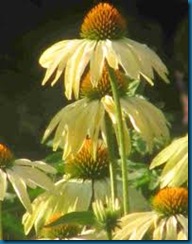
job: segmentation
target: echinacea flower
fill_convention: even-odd
[[[117,240],[143,240],[147,239],[158,240],[188,240],[188,216],[187,218],[188,210],[188,190],[184,188],[180,187],[174,187],[172,188],[165,188],[159,191],[154,198],[152,203],[153,211],[147,212],[142,212],[132,213],[122,217],[120,225],[121,229],[117,229],[114,239]]]
[[[8,185],[8,180],[12,185],[14,190],[21,202],[28,212],[32,212],[32,209],[30,200],[26,189],[27,187],[34,188],[38,186],[49,191],[53,191],[54,185],[51,180],[45,173],[49,173],[53,174],[57,171],[52,167],[41,161],[31,161],[27,159],[15,159],[12,153],[9,148],[2,144],[0,144],[0,201],[4,200]]]
[[[22,222],[24,226],[24,230],[26,235],[29,233],[33,226],[34,226],[36,233],[39,234],[41,230],[50,217],[57,213],[64,215],[70,211],[87,211],[91,205],[94,199],[105,201],[106,197],[111,195],[110,181],[108,177],[109,173],[109,162],[106,147],[100,142],[97,148],[95,160],[90,149],[92,145],[89,139],[87,139],[84,144],[83,148],[81,150],[74,158],[70,158],[66,163],[67,167],[65,167],[67,177],[55,183],[55,189],[54,193],[50,193],[46,192],[40,195],[33,201],[32,206],[33,210],[32,214],[28,213],[28,212],[24,214]],[[130,211],[147,209],[147,203],[141,194],[133,188],[129,187],[130,199]],[[122,200],[122,192],[121,187],[122,183],[119,179],[117,183],[118,197]]]
[[[119,227],[119,222],[121,211],[121,207],[119,202],[117,198],[114,201],[110,198],[106,197],[105,201],[104,202],[100,200],[97,199],[96,201],[92,203],[92,206],[93,212],[95,216],[97,228],[99,230],[105,230],[109,239],[112,239],[112,233],[115,229],[115,228]]]
[[[181,138],[176,139],[168,146],[159,153],[153,160],[150,166],[150,170],[161,165],[165,164],[165,165],[161,174],[160,179],[160,184],[161,188],[168,186],[172,187],[173,186],[180,186],[186,183],[187,182],[188,184],[188,133],[187,135]]]
[[[82,24],[80,33],[81,39],[67,40],[61,41],[53,45],[43,52],[39,60],[40,65],[48,70],[47,71],[42,83],[43,85],[51,79],[51,85],[55,84],[64,72],[65,96],[71,100],[73,92],[76,99],[79,97],[79,89],[82,75],[88,66],[90,73],[90,78],[93,85],[97,86],[98,82],[101,77],[105,59],[114,70],[121,68],[124,73],[131,79],[139,79],[142,77],[146,79],[150,84],[153,84],[154,74],[154,70],[160,75],[163,80],[168,81],[166,76],[168,72],[165,66],[155,52],[153,51],[144,44],[142,44],[125,37],[127,29],[126,22],[117,9],[108,3],[100,3],[89,11]]]
[[[93,144],[91,140],[90,139],[86,139],[80,151],[75,156],[75,157],[72,155],[66,160],[64,168],[65,168],[65,173],[71,178],[81,179],[86,180],[103,180],[109,177],[109,161],[108,152],[106,147],[102,141],[100,140],[97,146],[95,159],[94,156],[93,158],[91,147],[92,149]]]
[[[60,240],[65,239],[69,239],[73,237],[76,237],[80,232],[82,228],[77,224],[60,224],[56,226],[44,227],[43,227],[39,235],[40,237],[41,238],[52,239],[52,240],[57,238],[58,239]],[[46,225],[48,225],[55,221],[63,215],[60,213],[56,213],[51,216],[50,217],[45,224]]]
[[[63,159],[67,158],[71,154],[77,154],[82,147],[84,140],[87,136],[92,140],[93,146],[93,154],[97,145],[100,134],[105,142],[106,138],[105,115],[109,115],[111,119],[115,130],[117,140],[118,140],[117,129],[115,105],[111,95],[112,95],[108,71],[104,68],[101,79],[99,81],[97,87],[93,87],[90,80],[90,73],[84,76],[80,89],[81,99],[65,107],[58,112],[51,121],[44,134],[43,141],[47,139],[51,133],[55,130],[55,134],[52,145],[55,152],[59,148],[63,148]],[[167,122],[162,112],[142,97],[136,96],[130,96],[127,92],[128,89],[126,77],[118,69],[115,73],[118,87],[118,91],[120,98],[120,103],[122,108],[122,112],[124,127],[126,154],[128,155],[131,149],[131,145],[128,128],[133,128],[140,134],[142,138],[147,144],[149,151],[151,151],[153,147],[153,142],[155,138],[163,139],[167,140],[169,137],[169,131],[167,126]]]

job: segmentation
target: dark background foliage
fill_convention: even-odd
[[[58,83],[53,89],[49,86],[42,87],[41,83],[45,70],[39,66],[38,59],[43,50],[52,44],[63,39],[74,38],[78,38],[79,29],[84,15],[98,0],[72,0],[68,1],[62,0],[2,0],[0,8],[0,28],[1,32],[0,43],[0,142],[6,143],[15,152],[18,157],[27,157],[33,159],[38,159],[45,156],[49,151],[45,146],[40,143],[44,130],[53,115],[63,106],[67,103],[63,95],[63,86],[62,82]],[[164,111],[175,115],[175,119],[177,126],[172,128],[177,135],[186,130],[181,123],[182,112],[179,100],[180,95],[175,84],[173,74],[174,69],[178,68],[185,73],[185,81],[187,87],[188,63],[188,2],[184,0],[169,0],[165,1],[143,0],[113,0],[109,1],[114,4],[127,17],[129,37],[137,41],[145,43],[156,51],[166,64],[170,72],[171,85],[166,85],[157,79],[156,86],[153,88],[148,87],[146,92],[152,102],[165,102]]]

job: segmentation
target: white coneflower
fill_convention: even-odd
[[[52,79],[51,84],[54,85],[63,73],[65,74],[64,78],[65,92],[67,98],[71,100],[73,91],[76,98],[79,98],[79,89],[82,76],[89,64],[91,81],[94,86],[97,86],[99,80],[102,74],[105,60],[107,60],[108,64],[114,69],[121,68],[126,75],[131,79],[139,79],[143,77],[151,84],[153,84],[154,74],[154,70],[167,82],[167,78],[166,76],[168,72],[165,66],[157,55],[149,48],[145,44],[141,44],[126,37],[126,31],[127,29],[126,22],[117,9],[108,3],[100,3],[89,11],[82,24],[80,35],[82,39],[66,40],[58,42],[46,50],[40,57],[39,61],[42,66],[47,69],[43,82],[43,85],[51,79]]]
[[[23,205],[26,208],[28,212],[32,211],[30,200],[26,189],[27,187],[34,188],[38,186],[49,191],[53,190],[54,185],[49,177],[44,173],[52,173],[50,174],[56,173],[56,170],[52,167],[41,161],[31,161],[27,159],[15,159],[12,153],[9,148],[2,144],[0,144],[0,201],[4,200],[8,185],[8,182],[10,182],[14,188],[15,192]]]
[[[65,107],[58,112],[51,121],[46,130],[43,139],[44,142],[55,129],[55,135],[53,141],[53,150],[57,150],[59,147],[64,149],[63,158],[67,158],[71,153],[76,154],[82,147],[84,140],[87,136],[92,140],[93,147],[93,153],[96,148],[100,134],[105,142],[106,138],[105,117],[107,113],[110,117],[114,127],[117,139],[118,139],[115,106],[114,102],[111,95],[112,95],[108,71],[105,66],[102,73],[102,77],[99,79],[97,87],[93,87],[90,80],[90,71],[85,75],[82,81],[80,89],[81,99]],[[131,96],[127,94],[128,88],[127,79],[123,73],[116,69],[115,73],[122,110],[123,120],[124,125],[125,145],[127,156],[131,149],[131,144],[129,134],[129,129],[134,128],[141,136],[147,144],[149,151],[151,151],[153,147],[155,138],[159,138],[167,140],[169,137],[169,132],[166,119],[161,111],[145,99],[138,96]]]
[[[154,198],[152,202],[153,211],[147,212],[140,212],[129,214],[121,218],[121,223],[120,225],[121,229],[117,229],[114,240],[143,240],[147,239],[154,240],[187,240],[188,238],[188,190],[184,188],[180,187],[174,187],[172,188],[167,188],[160,190]]]

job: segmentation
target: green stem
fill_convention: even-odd
[[[2,201],[0,201],[0,240],[3,240],[3,236],[2,223]]]
[[[128,169],[126,160],[125,143],[124,133],[123,126],[123,121],[121,108],[119,96],[118,92],[118,88],[116,82],[115,73],[114,75],[114,70],[107,64],[108,70],[109,72],[109,76],[112,92],[115,105],[116,112],[117,126],[118,135],[119,151],[121,159],[122,180],[123,182],[123,204],[124,214],[127,214],[129,209],[128,186],[128,173],[127,175]]]
[[[112,240],[112,231],[111,230],[107,230],[107,234],[108,240]]]
[[[113,201],[114,202],[117,195],[117,191],[116,176],[115,163],[116,165],[115,147],[114,138],[112,132],[112,124],[108,114],[106,114],[105,117],[105,121],[106,137],[108,149],[110,165],[109,163],[110,180],[111,192],[111,197]]]

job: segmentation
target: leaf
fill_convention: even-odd
[[[45,227],[50,227],[55,226],[61,224],[71,224],[88,225],[95,225],[96,223],[95,217],[93,213],[94,212],[88,211],[83,211],[79,212],[72,212],[64,215],[59,218],[55,221],[49,224],[50,225],[45,225]]]

